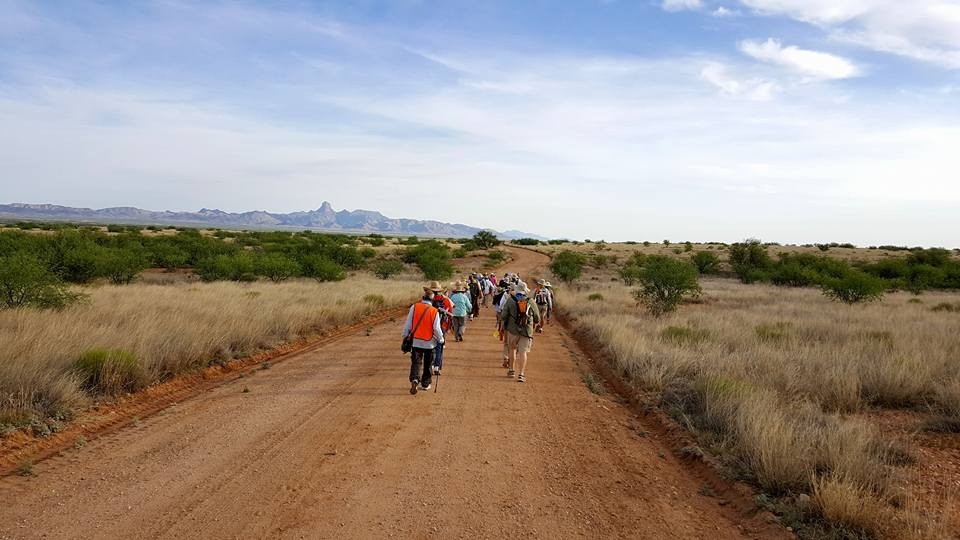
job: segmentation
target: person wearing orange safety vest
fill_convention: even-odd
[[[411,306],[404,326],[402,338],[412,335],[413,339],[411,354],[411,366],[409,378],[411,384],[410,393],[415,395],[419,389],[429,390],[432,382],[432,366],[436,345],[444,343],[444,338],[439,311],[432,304],[435,293],[431,290],[432,286],[424,287],[424,294],[421,301]]]

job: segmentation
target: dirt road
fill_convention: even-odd
[[[0,538],[508,538],[747,538],[759,535],[745,530],[717,499],[702,494],[702,482],[677,463],[667,447],[626,427],[637,419],[612,399],[589,393],[574,359],[583,355],[557,325],[536,339],[524,386],[504,376],[490,308],[467,328],[465,342],[449,344],[439,391],[408,394],[408,359],[399,352],[400,321],[380,325],[191,398],[129,427],[36,465],[34,478],[0,478]],[[546,262],[541,255],[515,249],[511,268],[525,275]]]

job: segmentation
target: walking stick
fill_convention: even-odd
[[[438,373],[436,376],[436,382],[434,388],[435,393],[437,393],[439,385],[440,374]]]

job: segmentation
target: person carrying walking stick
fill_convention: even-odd
[[[431,387],[434,350],[438,344],[444,344],[444,338],[440,314],[437,308],[433,307],[434,292],[432,284],[423,288],[424,292],[421,301],[411,306],[404,327],[402,336],[405,341],[410,340],[411,365],[409,379],[411,385],[409,394],[416,394],[419,389],[428,391]]]

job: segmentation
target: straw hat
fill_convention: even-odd
[[[423,288],[425,292],[430,291],[437,293],[442,292],[443,288],[441,284],[437,281],[431,281],[428,285]]]
[[[545,286],[547,282],[544,279],[540,278],[542,279],[538,279],[536,282],[538,285]]]
[[[461,292],[465,291],[463,283],[459,281],[454,284],[454,289],[452,289],[456,292]]]

